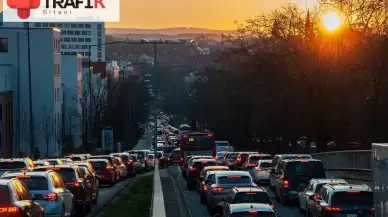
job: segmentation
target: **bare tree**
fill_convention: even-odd
[[[52,139],[56,134],[57,136],[58,129],[54,127],[54,113],[52,109],[48,109],[47,107],[44,107],[42,110],[39,123],[39,128],[40,133],[43,138],[46,145],[46,156],[49,156],[49,146]]]
[[[20,139],[24,141],[27,144],[31,144],[30,130],[29,121],[29,114],[28,110],[23,110],[20,115],[19,122],[20,129],[19,131],[20,135]],[[34,123],[33,130],[34,128],[34,132],[35,144],[37,144],[36,142],[40,132],[37,128],[36,125],[36,123]],[[30,150],[31,154],[34,150]],[[32,148],[31,146],[30,148]],[[21,151],[20,149],[19,151]]]

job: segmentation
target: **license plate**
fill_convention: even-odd
[[[356,214],[347,214],[347,217],[358,217],[358,215]]]

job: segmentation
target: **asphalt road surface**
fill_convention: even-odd
[[[195,191],[188,191],[186,187],[186,183],[184,179],[181,175],[180,170],[177,166],[173,166],[168,169],[169,174],[175,179],[178,186],[178,190],[183,192],[183,199],[185,203],[188,208],[190,215],[190,217],[210,217],[206,208],[206,206],[200,204],[198,193]],[[296,205],[284,206],[274,200],[273,201],[280,217],[300,217],[304,216],[300,214],[298,209]],[[350,183],[359,184],[363,183],[362,181],[358,181],[346,180]],[[270,196],[274,197],[272,191],[266,186],[267,191],[270,195]],[[336,178],[336,177],[328,173],[328,177]]]

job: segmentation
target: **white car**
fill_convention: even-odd
[[[148,160],[147,158],[148,165],[151,165],[149,166],[154,167],[155,159],[155,155],[153,154],[148,154]]]
[[[300,190],[299,196],[298,194],[299,208],[300,213],[305,213],[307,209],[307,207],[310,201],[309,197],[317,193],[321,188],[323,186],[327,184],[334,184],[338,183],[339,184],[345,184],[346,186],[347,182],[343,179],[335,179],[326,178],[322,179],[311,179],[308,184],[306,188],[302,189],[298,189]]]
[[[66,187],[62,179],[58,174],[53,171],[34,171],[32,172],[8,172],[4,174],[1,178],[6,179],[17,178],[23,182],[27,186],[37,202],[44,208],[45,215],[54,216],[73,216],[75,208],[73,205],[73,195]]]
[[[269,171],[271,170],[272,164],[272,160],[259,160],[256,165],[256,166],[251,169],[250,172],[252,178],[256,184],[269,184]]]

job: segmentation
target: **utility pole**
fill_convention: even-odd
[[[154,154],[156,158],[157,152],[157,133],[158,113],[156,104],[156,100],[154,98],[154,106],[155,110],[154,119],[155,123],[154,130],[153,145],[154,143]],[[157,43],[154,43],[153,48],[154,57],[153,64],[153,72],[154,76],[155,76],[157,69]],[[157,94],[156,97],[158,97]]]
[[[28,44],[27,42],[28,56],[28,78],[29,88],[28,86],[29,94],[29,121],[30,143],[31,151],[30,149],[31,154],[34,153],[35,149],[35,144],[34,125],[33,107],[32,104],[32,81],[31,62],[31,57],[30,38],[30,23],[28,22],[24,23],[27,25],[27,36]]]

